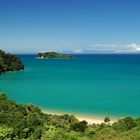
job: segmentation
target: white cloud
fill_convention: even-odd
[[[95,52],[102,52],[107,53],[105,52],[120,53],[140,53],[140,45],[138,45],[134,43],[132,44],[119,45],[115,44],[98,44],[92,45],[92,47],[88,50]]]
[[[82,50],[74,50],[71,52],[76,53],[82,53],[84,51]]]
[[[126,44],[128,45],[123,45],[119,47],[117,47],[119,48],[114,51],[117,53],[140,53],[140,45],[134,44]]]
[[[116,47],[116,45],[114,44],[95,44],[96,47]]]
[[[87,46],[78,47],[78,49],[68,50],[70,49],[66,50],[68,49],[64,50],[60,49],[61,50],[55,49],[57,50],[46,50],[49,51],[55,51],[59,53],[66,53],[71,54],[69,53],[80,54],[88,53],[86,54],[93,53],[140,53],[140,45],[134,44],[136,43],[128,44],[119,45],[117,44],[111,44],[107,43],[109,44],[98,44]]]
[[[65,50],[59,50],[56,52],[61,53],[65,52],[63,51]]]
[[[134,44],[129,44],[128,46],[129,48],[134,50],[135,51],[140,51],[140,45]]]

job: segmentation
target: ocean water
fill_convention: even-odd
[[[34,55],[19,55],[25,65],[25,71],[19,72],[12,72],[4,75],[0,75],[0,91],[5,92],[8,96],[14,100],[19,103],[31,103],[45,109],[63,112],[66,112],[90,115],[97,115],[104,116],[108,115],[114,117],[130,116],[130,115],[135,117],[140,116],[140,55],[137,54],[133,55],[76,55],[76,59],[67,60],[61,59],[36,59]]]

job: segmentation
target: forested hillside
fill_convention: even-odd
[[[24,66],[21,61],[20,58],[19,58],[15,55],[10,54],[6,53],[5,52],[0,50],[0,74],[5,73],[11,71],[19,71],[24,69]]]
[[[61,115],[61,116],[42,113],[40,109],[37,107],[30,104],[31,105],[26,105],[18,104],[11,100],[9,100],[5,94],[1,93],[0,96],[0,140],[27,140],[25,139],[32,140],[40,140],[38,139],[45,140],[139,140],[140,138],[140,118],[136,119],[130,118],[132,117],[127,117],[123,119],[118,120],[118,122],[113,123],[115,124],[110,125],[108,116],[105,118],[105,122],[101,124],[96,124],[88,125],[86,121],[78,121],[75,116],[71,115]]]

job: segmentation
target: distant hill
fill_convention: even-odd
[[[5,73],[11,71],[19,71],[24,69],[24,66],[21,61],[20,58],[19,58],[15,55],[14,55],[7,53],[3,52],[5,51],[0,50],[0,74]]]
[[[37,58],[42,58],[43,59],[50,58],[63,59],[71,59],[75,58],[75,57],[71,55],[67,55],[61,54],[54,52],[45,52],[43,53],[39,53],[37,54]]]

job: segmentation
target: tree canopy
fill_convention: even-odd
[[[40,111],[42,110],[31,104],[26,105],[20,104],[8,99],[8,98],[5,94],[1,93],[0,96],[0,140],[20,140],[18,139],[27,140],[130,140],[134,139],[135,140],[139,140],[140,138],[140,118],[135,119],[131,117],[126,117],[122,119],[120,119],[116,122],[112,124],[108,123],[105,123],[111,120],[107,117],[105,117],[106,122],[101,124],[93,124],[89,125],[86,121],[80,121],[73,115],[67,115],[69,114],[61,115],[57,115],[45,114]]]
[[[7,53],[3,52],[5,51],[0,50],[0,74],[5,73],[11,71],[19,71],[24,69],[24,66],[21,61],[20,58],[15,55],[14,55]]]

